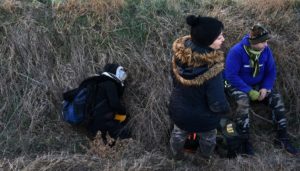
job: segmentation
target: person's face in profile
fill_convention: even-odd
[[[222,31],[220,34],[209,47],[215,50],[216,50],[220,49],[222,45],[225,40],[223,33]]]

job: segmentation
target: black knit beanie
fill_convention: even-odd
[[[109,63],[105,65],[104,68],[104,72],[108,72],[114,74],[116,74],[116,71],[119,66],[118,64],[113,63]]]
[[[197,17],[193,15],[191,15],[186,18],[186,20],[187,24],[191,26],[191,32],[190,32],[193,43],[203,46],[207,46],[211,45],[220,34],[222,31],[224,27],[223,23],[215,18],[209,17],[203,17],[199,16]]]

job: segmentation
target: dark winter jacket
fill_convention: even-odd
[[[269,47],[264,48],[259,58],[259,74],[253,78],[252,73],[253,69],[250,65],[250,61],[249,56],[246,52],[243,46],[250,46],[249,39],[249,35],[246,35],[241,41],[231,48],[227,56],[226,61],[225,78],[228,82],[231,85],[237,89],[246,93],[247,93],[251,90],[253,86],[259,86],[260,89],[263,88],[270,90],[272,89],[276,78],[276,67],[272,53]]]
[[[125,108],[121,103],[121,96],[123,95],[124,87],[122,83],[113,75],[108,73],[102,73],[102,77],[103,76],[107,77],[106,81],[100,83],[99,88],[97,94],[97,101],[101,101],[102,102],[98,104],[102,106],[100,107],[99,105],[99,111],[96,112],[98,113],[105,113],[112,112],[116,114],[124,114],[126,113]]]
[[[106,72],[101,76],[108,77],[102,82],[97,86],[99,87],[96,93],[96,98],[97,104],[93,110],[91,114],[91,121],[88,125],[88,129],[92,134],[96,134],[100,129],[103,132],[107,131],[111,134],[110,135],[114,137],[118,136],[120,129],[124,126],[126,122],[119,123],[118,121],[114,120],[115,113],[116,114],[121,114],[125,115],[126,113],[125,108],[122,104],[121,101],[121,97],[123,94],[124,89],[124,85],[112,74]]]
[[[224,67],[224,57],[222,51],[216,51],[208,47],[202,47],[195,45],[191,40],[189,35],[176,40],[173,44],[172,72],[174,84],[170,99],[169,110],[170,117],[179,128],[189,132],[203,132],[212,130],[218,127],[220,118],[220,116],[229,111],[229,105],[225,96],[222,75],[221,73]]]

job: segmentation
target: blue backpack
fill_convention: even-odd
[[[91,77],[83,81],[79,86],[79,87],[69,91],[63,93],[63,102],[62,119],[66,122],[72,125],[79,125],[88,122],[90,118],[91,112],[97,102],[96,101],[96,95],[99,87],[99,83],[103,82],[105,79],[105,77],[103,75]]]
[[[63,120],[73,125],[76,125],[81,123],[84,121],[86,114],[86,108],[88,93],[87,88],[83,88],[76,94],[73,100],[74,101],[68,101],[64,100],[63,103]]]

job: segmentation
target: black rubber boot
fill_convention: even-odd
[[[249,139],[246,139],[243,144],[244,152],[244,154],[251,156],[254,156],[255,154],[253,146],[250,142]]]
[[[249,155],[250,156],[254,156],[255,154],[254,149],[252,143],[250,143],[250,138],[249,123],[249,119],[246,117],[242,118],[239,118],[237,121],[240,131],[242,141],[242,145],[241,154]]]
[[[296,156],[299,156],[300,152],[299,153],[299,149],[295,148],[291,143],[288,137],[286,129],[282,129],[277,131],[277,136],[274,142],[275,146],[279,147],[286,150],[289,153]]]

